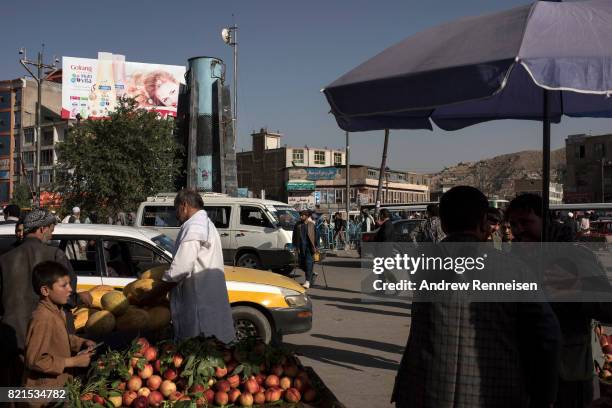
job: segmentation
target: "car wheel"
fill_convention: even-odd
[[[257,255],[253,253],[249,252],[241,255],[236,262],[237,266],[248,268],[256,269],[260,269],[261,267],[261,263]]]
[[[260,337],[265,343],[269,343],[273,338],[272,326],[266,316],[261,312],[253,307],[243,306],[237,306],[232,308],[232,316],[234,320],[234,324],[236,331],[236,340],[240,341],[248,337]]]
[[[293,272],[294,268],[293,266],[283,266],[285,267],[271,269],[273,272],[284,275],[289,275]]]

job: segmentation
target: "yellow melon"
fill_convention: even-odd
[[[85,326],[88,319],[90,315],[94,309],[82,308],[76,308],[73,312],[74,319],[74,323],[76,331],[81,331]]]
[[[137,305],[154,304],[162,299],[167,293],[170,287],[167,283],[148,278],[150,279],[140,279],[132,282],[123,288],[123,292],[131,304]]]
[[[114,290],[111,286],[102,285],[98,286],[97,286],[90,290],[90,293],[92,297],[92,306],[99,309],[102,309],[101,300],[102,296],[107,293]]]
[[[130,306],[122,315],[117,317],[116,322],[116,326],[117,330],[121,331],[134,330],[143,330],[148,328],[149,318],[149,314],[145,310],[132,306]]]
[[[162,280],[162,278],[166,270],[168,269],[168,265],[159,265],[157,266],[152,268],[142,273],[140,279],[147,279]]]
[[[90,316],[85,326],[86,332],[94,336],[102,336],[111,332],[112,332],[115,327],[115,319],[114,315],[110,312],[105,310],[100,310],[102,311],[97,311]]]
[[[171,318],[171,314],[170,309],[164,306],[155,306],[147,310],[149,317],[149,323],[148,328],[151,330],[158,330],[166,328],[170,324]]]
[[[128,300],[124,294],[118,291],[111,291],[104,294],[101,299],[101,305],[103,309],[111,312],[117,316],[122,314],[126,311],[129,306]]]

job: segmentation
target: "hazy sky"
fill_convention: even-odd
[[[98,50],[124,54],[129,61],[185,65],[188,58],[202,55],[218,57],[226,61],[230,74],[232,69],[232,50],[222,42],[219,33],[223,26],[232,24],[232,12],[239,27],[239,148],[250,149],[250,132],[263,127],[285,134],[283,143],[298,146],[344,147],[345,138],[329,112],[329,107],[320,90],[339,76],[391,45],[423,29],[458,17],[482,14],[526,4],[523,0],[405,0],[263,1],[253,0],[195,1],[168,1],[110,0],[95,2],[72,1],[46,2],[42,1],[9,1],[2,7],[3,23],[0,27],[1,44],[0,79],[20,77],[25,72],[18,62],[18,47],[27,47],[30,58],[35,56],[42,41],[46,44],[47,62],[55,55],[96,58]],[[432,131],[393,131],[390,140],[389,167],[427,172],[457,163],[520,150],[541,148],[541,125],[535,122],[497,121],[456,132]],[[562,147],[567,134],[590,132],[594,134],[612,131],[612,119],[574,119],[564,118],[560,125],[553,125],[553,148]],[[382,132],[352,133],[352,163],[379,165],[382,146]]]

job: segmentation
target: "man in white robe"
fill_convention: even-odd
[[[170,305],[176,341],[200,335],[213,336],[227,344],[235,339],[235,330],[225,281],[224,266],[220,236],[204,210],[202,197],[196,191],[183,189],[177,194],[174,204],[177,218],[182,225],[176,240],[173,261],[162,280],[176,284],[170,292]]]

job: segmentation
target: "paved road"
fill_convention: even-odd
[[[410,317],[410,309],[407,304],[389,299],[364,299],[360,290],[360,259],[340,258],[326,258],[324,267],[329,287],[319,286],[324,284],[320,265],[315,267],[319,274],[317,286],[307,290],[313,301],[314,317],[313,328],[309,333],[285,336],[283,341],[296,350],[304,364],[312,366],[338,398],[347,408],[372,407],[392,407],[389,401],[397,368],[409,333]],[[303,282],[303,273],[298,271],[297,282]]]

